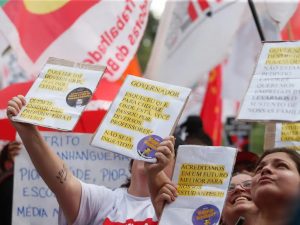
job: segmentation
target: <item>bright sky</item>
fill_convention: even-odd
[[[160,18],[161,15],[164,9],[165,5],[165,4],[167,0],[152,0],[151,4],[150,9],[153,13],[153,14],[156,18]]]

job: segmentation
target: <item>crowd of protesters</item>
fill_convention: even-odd
[[[11,121],[18,133],[34,165],[45,182],[55,195],[60,207],[58,224],[102,224],[121,223],[133,221],[137,221],[141,224],[158,224],[164,205],[176,201],[177,193],[176,186],[171,181],[172,173],[176,156],[176,150],[179,144],[213,145],[207,134],[203,131],[202,124],[199,117],[193,116],[188,118],[186,122],[181,125],[179,134],[167,137],[160,143],[156,153],[157,163],[146,163],[136,160],[130,161],[130,169],[131,177],[126,184],[114,190],[101,186],[85,183],[77,179],[68,169],[65,164],[50,148],[44,140],[38,130],[34,125]],[[238,153],[235,169],[229,186],[220,224],[227,225],[243,224],[248,225],[286,225],[299,224],[299,215],[300,161],[300,156],[296,151],[282,148],[265,151],[260,158],[253,153]],[[0,154],[1,169],[0,174],[0,182],[1,224],[11,224],[10,220],[12,203],[13,178],[13,165],[15,156],[19,154],[21,142],[11,142],[4,147]],[[7,114],[8,118],[17,115],[25,104],[25,98],[21,96],[16,96],[8,103]],[[180,132],[185,131],[184,142]],[[8,196],[9,200],[2,200]]]

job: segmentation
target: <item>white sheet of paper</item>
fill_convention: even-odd
[[[294,149],[299,151],[300,149],[300,123],[276,123],[275,134],[275,141],[274,146],[275,148],[286,147]]]
[[[237,119],[241,120],[264,121],[292,121],[290,122],[300,121],[300,75],[300,42],[268,42],[264,43],[256,68],[249,87],[242,103]]]
[[[119,153],[135,159],[152,162],[156,162],[155,154],[157,146],[166,136],[170,135],[174,128],[191,91],[189,88],[180,87],[138,77],[132,76],[127,76],[118,94],[97,131],[91,143],[93,146],[98,147]]]
[[[174,202],[165,206],[159,225],[182,224],[190,224],[197,225],[204,224],[217,225],[219,222],[226,197],[227,191],[236,157],[236,149],[227,147],[195,146],[197,145],[180,145],[178,151],[174,172],[172,181],[177,185],[177,190],[179,195]]]
[[[28,123],[46,127],[69,131],[73,129],[79,119],[80,116],[94,92],[103,74],[105,67],[101,66],[78,64],[78,66],[66,66],[47,63],[43,68],[37,79],[36,79],[26,96],[26,106],[24,106],[19,114],[13,118],[16,121]],[[90,69],[89,67],[93,67],[95,69]]]

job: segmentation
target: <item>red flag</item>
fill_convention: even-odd
[[[217,146],[221,145],[222,141],[222,135],[221,137],[222,129],[222,121],[221,123],[222,115],[222,99],[221,92],[222,82],[222,78],[221,73],[222,69],[221,65],[216,66],[209,74],[209,79],[203,105],[202,110],[200,115],[202,119],[205,132],[210,136],[213,142],[213,145],[217,145]]]
[[[99,0],[81,1],[62,1],[52,2],[50,7],[47,9],[34,1],[25,0],[23,1],[9,1],[3,6],[3,10],[14,25],[18,32],[21,44],[33,62],[37,59],[46,48],[58,37],[65,31],[86,11],[94,5],[99,2]]]
[[[298,3],[298,7],[297,7],[296,11],[291,18],[282,32],[282,40],[299,40],[300,38],[300,22],[299,24],[300,18],[300,3]]]

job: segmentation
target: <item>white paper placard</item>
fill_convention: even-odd
[[[274,147],[277,148],[284,147],[291,148],[296,150],[300,150],[300,123],[276,123],[275,130],[275,140]]]
[[[300,42],[266,42],[263,46],[256,68],[249,87],[245,96],[237,119],[241,120],[260,121],[289,121],[291,122],[300,121],[300,50]]]
[[[172,181],[177,185],[178,196],[173,203],[165,205],[159,225],[181,224],[188,224],[197,225],[204,224],[217,225],[219,222],[226,197],[227,191],[236,157],[236,149],[227,147],[216,147],[189,145],[181,145],[179,147],[174,172]]]
[[[180,87],[150,80],[133,76],[127,76],[118,94],[101,124],[98,129],[91,143],[94,146],[99,147],[122,154],[132,158],[152,162],[156,162],[155,154],[157,146],[161,142],[163,138],[171,134],[183,109],[191,90],[188,88]]]
[[[101,66],[78,63],[54,58],[50,58],[26,95],[26,99],[27,103],[16,117],[13,117],[13,120],[57,129],[69,131],[74,128],[80,116],[93,94],[103,74],[105,67]]]

